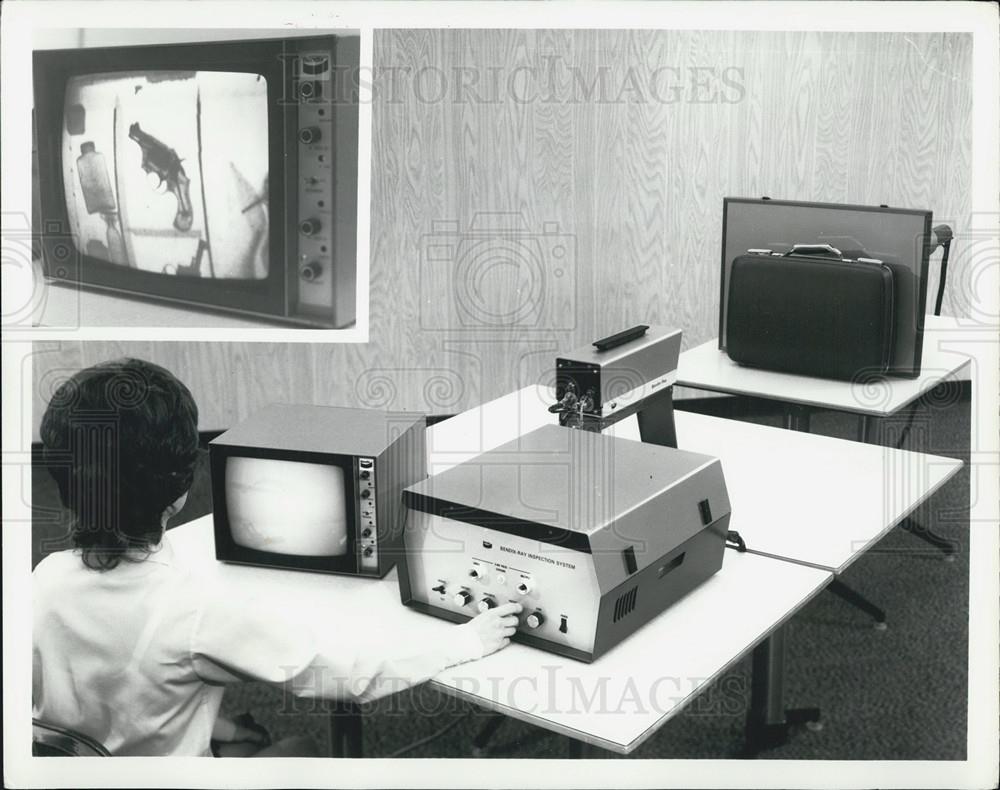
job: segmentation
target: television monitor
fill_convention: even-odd
[[[894,286],[895,344],[888,375],[914,378],[920,374],[929,257],[932,237],[932,211],[912,209],[745,198],[725,198],[723,212],[719,349],[725,350],[729,273],[735,258],[751,249],[768,249],[774,252],[789,252],[794,244],[830,244],[848,258],[878,258],[892,268]]]
[[[355,322],[358,119],[357,73],[360,41],[356,34],[43,51],[33,52],[34,84],[43,272],[48,279],[133,297],[162,300],[309,327],[343,327]]]
[[[223,561],[269,567],[375,577],[382,577],[395,565],[402,547],[403,522],[402,489],[426,477],[425,420],[410,413],[391,413],[360,409],[278,404],[269,406],[217,437],[210,444],[216,558]]]

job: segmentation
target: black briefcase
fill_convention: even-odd
[[[790,253],[779,254],[766,250],[752,250],[735,258],[731,269],[726,324],[726,350],[731,359],[739,364],[818,377],[852,380],[884,375],[891,364],[893,349],[893,271],[884,262],[868,258],[844,259],[836,249],[825,245],[796,245]]]

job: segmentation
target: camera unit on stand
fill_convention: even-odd
[[[676,380],[682,332],[678,329],[640,325],[566,353],[556,359],[556,402],[548,410],[558,414],[561,426],[598,432],[636,413],[642,442],[677,448],[673,411],[673,385]]]

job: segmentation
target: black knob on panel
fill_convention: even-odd
[[[363,554],[366,558],[372,556],[373,552],[373,548],[369,546],[364,549]]]
[[[461,590],[452,598],[456,606],[465,606],[473,599],[469,591]]]
[[[308,282],[311,282],[319,278],[322,273],[322,264],[316,261],[312,261],[304,265],[300,270],[300,275],[302,279]]]
[[[361,533],[363,538],[367,538],[371,536],[372,532],[371,528],[365,528]]]
[[[364,470],[360,472],[360,478],[363,480],[368,480],[370,477],[370,471],[366,470]]]
[[[321,228],[321,223],[319,219],[315,218],[307,218],[309,219],[302,220],[299,227],[302,234],[306,236],[312,236],[318,233]]]
[[[544,621],[544,617],[541,612],[536,611],[527,616],[525,622],[528,627],[532,629],[538,628]]]
[[[496,603],[494,599],[487,597],[479,601],[477,607],[480,612],[484,612],[488,611],[496,606]]]
[[[317,127],[311,127],[303,127],[299,132],[299,140],[304,144],[310,144],[318,142],[321,138],[321,130]]]
[[[363,489],[360,494],[361,498],[365,499],[369,498],[371,493],[369,489]]]

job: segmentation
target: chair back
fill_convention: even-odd
[[[81,757],[110,757],[110,753],[102,744],[86,735],[66,728],[32,719],[32,755],[40,757],[60,756]]]

